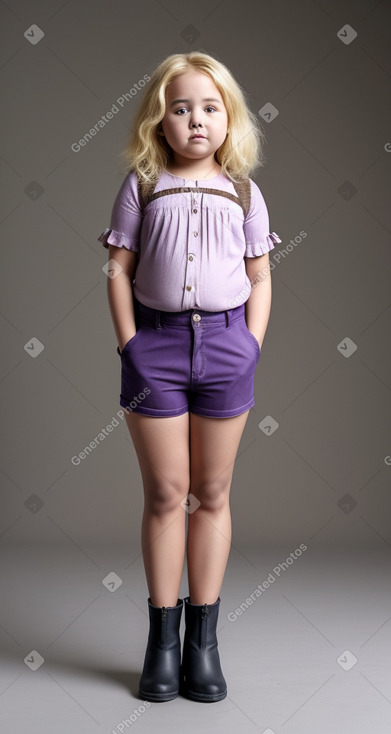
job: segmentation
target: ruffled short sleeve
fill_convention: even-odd
[[[262,255],[273,249],[277,243],[283,242],[275,232],[269,232],[269,216],[266,203],[260,189],[254,181],[250,178],[251,186],[251,203],[249,211],[243,225],[246,244],[244,257],[257,257]]]
[[[114,202],[111,213],[110,226],[103,231],[97,239],[108,249],[110,244],[130,250],[135,252],[139,252],[139,247],[140,233],[143,220],[143,215],[140,207],[137,188],[137,175],[132,171],[125,178],[119,190]]]

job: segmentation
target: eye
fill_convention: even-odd
[[[175,112],[174,114],[179,115],[177,114],[187,110],[187,108],[178,108]],[[205,109],[207,110],[211,110],[215,112],[216,110],[213,106],[209,106]],[[184,115],[180,114],[179,116],[183,116]]]

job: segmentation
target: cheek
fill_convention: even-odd
[[[172,119],[166,127],[167,133],[170,136],[176,136],[182,133],[184,128],[184,122],[179,117],[178,120],[172,121]]]

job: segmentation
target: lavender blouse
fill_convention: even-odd
[[[275,232],[269,232],[269,218],[266,203],[256,183],[251,179],[251,205],[246,219],[231,180],[221,173],[214,178],[195,181],[176,176],[165,171],[161,175],[153,193],[166,192],[148,203],[142,215],[138,198],[136,173],[132,171],[125,178],[117,195],[112,209],[110,225],[97,239],[108,249],[110,244],[140,253],[133,283],[134,294],[140,302],[153,308],[168,311],[181,311],[194,308],[211,311],[222,311],[246,301],[251,291],[250,281],[245,270],[244,257],[257,257],[273,249],[281,240]],[[194,191],[170,191],[190,186]],[[227,191],[232,198],[222,193]]]

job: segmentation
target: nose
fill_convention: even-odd
[[[191,114],[190,118],[191,122],[191,128],[201,126],[202,128],[202,121],[201,123],[202,115],[201,117],[202,113],[201,114],[193,111]]]

